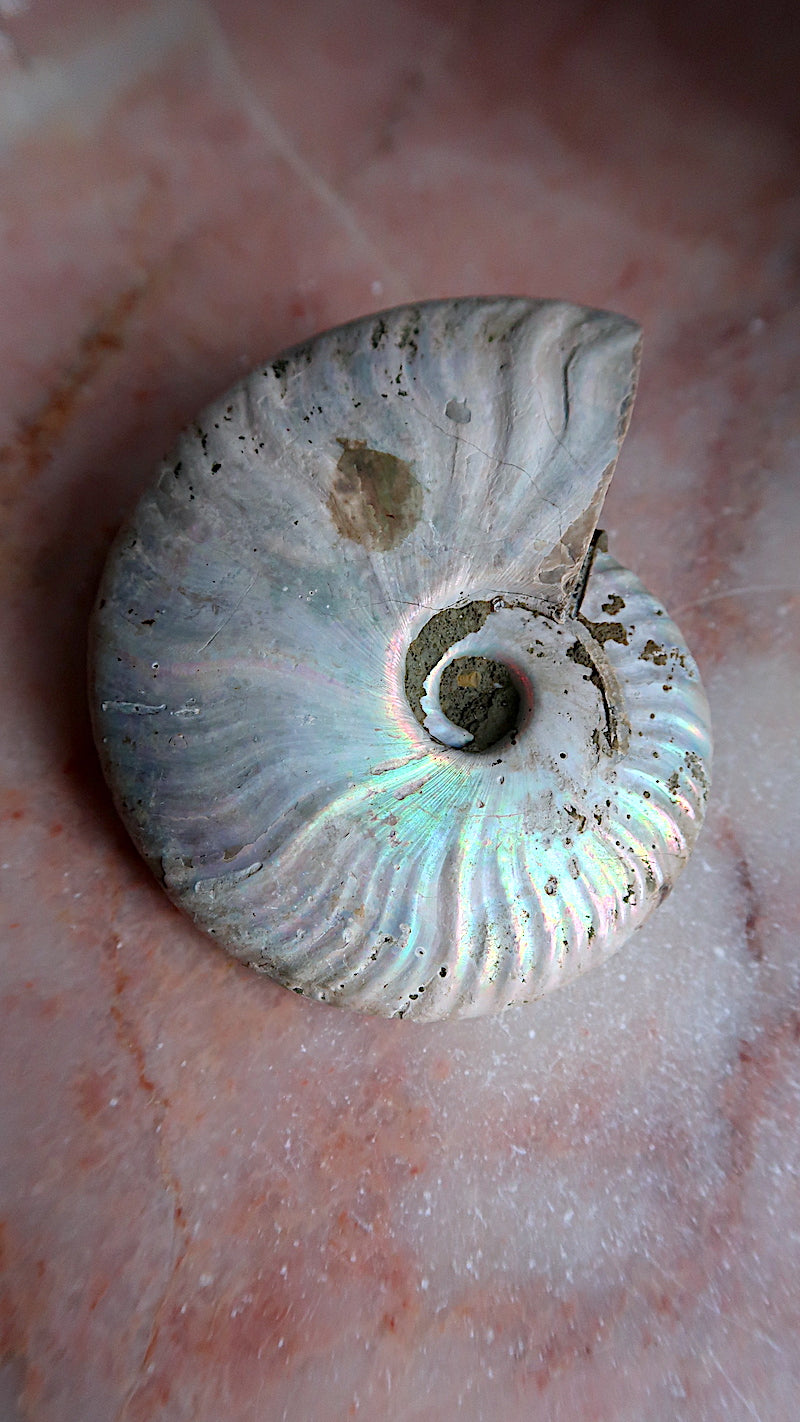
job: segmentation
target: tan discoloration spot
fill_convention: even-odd
[[[459,688],[478,689],[480,682],[479,672],[474,672],[457,674],[457,684]]]
[[[341,535],[375,551],[387,551],[403,541],[415,526],[422,512],[422,488],[407,463],[388,452],[371,449],[361,440],[337,439],[343,451],[337,465],[337,476],[326,504]]]

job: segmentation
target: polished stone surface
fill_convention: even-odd
[[[295,6],[72,0],[54,6],[0,7],[0,345],[2,349],[0,583],[0,980],[4,1089],[0,1103],[0,1418],[5,1421],[305,1422],[309,1418],[492,1422],[793,1422],[800,1385],[800,1131],[798,684],[800,673],[798,313],[800,211],[796,58],[778,7],[599,4],[303,3]],[[302,1001],[223,959],[172,909],[132,850],[112,811],[88,734],[84,687],[85,622],[110,537],[183,421],[261,358],[321,327],[397,301],[478,291],[554,295],[630,313],[646,330],[640,397],[603,518],[614,554],[639,573],[682,626],[707,682],[716,730],[715,790],[697,853],[673,895],[616,960],[548,1001],[482,1021],[425,1027],[360,1018]]]

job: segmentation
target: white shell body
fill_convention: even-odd
[[[188,429],[112,550],[98,598],[93,633],[91,696],[96,739],[117,804],[137,845],[175,902],[234,955],[306,995],[371,1012],[424,1019],[483,1013],[536,998],[610,955],[663,897],[689,856],[704,813],[710,758],[708,711],[698,673],[677,629],[639,582],[591,539],[633,400],[639,333],[625,318],[554,302],[473,298],[402,308],[324,334],[251,375]],[[443,667],[463,656],[493,658],[509,667],[523,702],[518,730],[495,747],[469,754],[437,704]]]

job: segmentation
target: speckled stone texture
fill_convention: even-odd
[[[789,6],[634,3],[245,3],[36,1],[0,7],[0,343],[2,347],[0,597],[0,883],[3,1094],[0,1100],[1,1422],[300,1422],[357,1417],[404,1422],[794,1422],[800,1390],[798,807],[800,227],[796,21]],[[637,409],[603,516],[614,554],[638,572],[681,624],[707,683],[716,729],[715,792],[696,856],[671,898],[617,959],[548,1001],[489,1020],[426,1027],[361,1018],[300,1000],[211,950],[152,883],[112,812],[90,741],[84,694],[85,625],[112,533],[185,419],[260,359],[320,328],[395,302],[478,291],[545,294],[630,313],[646,331]]]

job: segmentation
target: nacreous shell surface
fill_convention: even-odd
[[[555,302],[469,298],[401,308],[328,332],[255,372],[188,428],[112,549],[94,613],[91,679],[92,716],[104,769],[132,838],[175,902],[230,952],[299,992],[366,1011],[424,1019],[483,1013],[535,998],[613,952],[668,891],[691,850],[704,813],[710,758],[708,710],[696,666],[665,611],[592,537],[631,407],[638,361],[639,328],[622,317]],[[503,664],[519,694],[519,723],[495,745],[473,752],[439,700],[442,678],[458,667]]]

